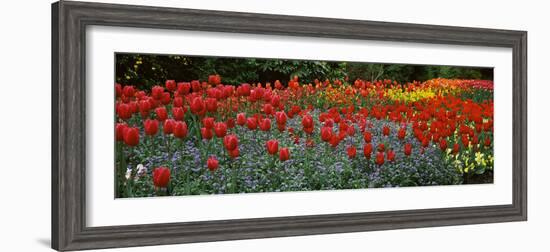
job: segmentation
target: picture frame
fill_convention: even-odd
[[[230,240],[383,230],[518,221],[527,221],[527,31],[518,31],[367,21],[289,16],[143,6],[61,1],[52,4],[52,209],[52,248],[60,251]],[[333,214],[204,221],[173,223],[95,227],[86,227],[86,70],[86,27],[91,25],[257,34],[403,42],[512,48],[513,102],[513,125],[512,204],[484,206]]]

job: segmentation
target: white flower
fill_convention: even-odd
[[[132,169],[128,168],[125,175],[126,180],[129,180],[131,176],[132,172]]]
[[[146,175],[147,173],[147,168],[142,165],[143,164],[138,164],[136,168],[137,170],[137,177],[141,177]]]

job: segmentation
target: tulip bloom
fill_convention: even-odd
[[[491,143],[491,139],[489,137],[485,137],[484,142],[485,147],[490,147],[492,142]]]
[[[128,127],[125,131],[124,129],[123,138],[123,139],[126,145],[131,146],[137,146],[139,143],[139,129],[135,127]]]
[[[175,137],[182,139],[186,137],[188,132],[188,128],[186,123],[181,121],[176,121],[174,125],[173,133]]]
[[[279,157],[280,161],[285,161],[289,159],[290,157],[290,153],[288,148],[281,148],[279,153]]]
[[[219,123],[215,123],[214,130],[215,133],[218,138],[221,138],[225,136],[227,132],[227,125],[223,122],[217,122]]]
[[[204,127],[202,127],[201,130],[201,135],[203,139],[209,140],[213,138],[213,134],[212,130]]]
[[[352,159],[356,157],[356,154],[357,150],[355,146],[349,146],[346,151],[347,151],[347,154],[350,159]]]
[[[407,142],[404,146],[404,153],[406,156],[410,156],[412,152],[412,144],[408,143]]]
[[[378,152],[376,155],[376,161],[375,159],[376,164],[381,166],[382,165],[384,164],[384,153],[382,152]]]
[[[278,141],[274,139],[273,139],[266,142],[266,147],[269,154],[274,155],[278,152]]]
[[[209,129],[213,129],[215,124],[215,119],[211,117],[205,117],[204,119],[203,117],[202,123],[205,128]]]
[[[209,158],[208,158],[207,162],[207,166],[209,170],[213,172],[217,170],[219,165],[219,163],[217,159],[215,159],[217,158],[213,156]]]
[[[440,139],[439,144],[441,150],[444,151],[446,150],[448,146],[447,147],[447,143],[446,139],[442,139],[444,138]]]
[[[155,114],[156,112],[157,118],[158,120],[164,122],[168,117],[167,111],[165,107],[159,107],[155,109]]]
[[[253,130],[255,130],[257,127],[257,119],[254,117],[249,117],[246,122],[248,129]]]
[[[175,81],[176,80],[166,80],[165,85],[166,89],[173,92],[174,91],[177,89],[177,85]]]
[[[265,118],[263,119],[262,119],[259,126],[260,128],[260,130],[268,132],[271,128],[271,120],[269,118]]]
[[[240,153],[239,149],[237,148],[234,149],[230,151],[229,152],[229,156],[234,159],[235,158],[239,157]]]
[[[237,124],[241,126],[244,126],[246,123],[247,119],[245,113],[241,113],[237,114]]]
[[[238,139],[236,135],[226,135],[223,140],[224,145],[225,147],[228,151],[232,151],[236,149],[237,149],[238,145]]]
[[[212,85],[216,85],[221,84],[221,79],[220,75],[209,75],[208,78],[208,83]]]
[[[189,93],[191,89],[191,84],[188,82],[180,82],[182,83],[177,83],[177,92],[181,95],[185,95],[189,94]]]
[[[395,161],[395,152],[392,150],[388,150],[387,155],[388,162],[389,161]]]
[[[158,167],[153,170],[153,182],[155,186],[156,187],[163,188],[167,187],[170,181],[170,169],[166,167]]]
[[[125,103],[123,103],[118,105],[116,110],[117,114],[121,119],[126,120],[130,119],[132,116],[132,112],[130,107],[131,106]]]
[[[385,145],[382,143],[380,143],[377,148],[378,152],[384,152],[385,150]]]
[[[217,107],[218,103],[216,99],[214,98],[206,98],[206,110],[209,112],[215,112],[217,111]]]
[[[398,138],[402,140],[405,138],[406,134],[406,129],[404,128],[400,128],[398,132]]]
[[[175,97],[173,101],[173,106],[176,107],[183,107],[184,105],[184,99],[181,97]]]
[[[128,127],[128,125],[124,123],[117,123],[116,126],[116,141],[123,141],[124,139],[124,132]]]
[[[390,132],[390,128],[386,125],[384,126],[383,127],[383,135],[385,136],[389,136]]]
[[[171,119],[167,119],[166,121],[165,119],[163,126],[163,130],[164,134],[168,135],[173,133],[174,126],[175,124],[175,120]]]
[[[321,130],[321,139],[326,142],[329,142],[331,139],[333,135],[332,128],[328,127],[322,127]]]
[[[151,94],[154,99],[158,100],[162,99],[163,94],[164,92],[164,88],[160,86],[156,85],[158,86],[153,86],[151,90]]]
[[[148,119],[144,121],[144,124],[145,134],[151,136],[155,135],[158,131],[159,124],[157,120],[152,119]]]
[[[285,125],[287,121],[287,117],[285,112],[283,111],[279,111],[275,113],[275,117],[277,124],[285,126],[283,125]]]
[[[453,146],[453,151],[452,151],[454,155],[458,154],[460,150],[460,147],[458,143],[455,143]]]
[[[313,128],[314,126],[313,119],[311,115],[307,114],[303,116],[302,121],[303,128]]]
[[[206,110],[205,104],[201,97],[195,97],[192,101],[190,106],[191,110],[192,113],[198,115],[203,115],[205,112],[205,108]]]
[[[363,137],[365,141],[365,143],[371,143],[372,138],[372,134],[370,132],[366,131],[363,135]]]
[[[372,158],[371,157],[372,150],[373,148],[371,143],[368,143],[364,145],[363,150],[364,156],[368,159]]]
[[[122,93],[123,93],[125,97],[134,97],[135,91],[134,87],[129,85],[128,86],[124,86],[123,91],[122,89]]]
[[[161,99],[161,103],[164,105],[168,105],[171,101],[171,97],[169,92],[164,92],[162,95]]]
[[[172,113],[175,120],[181,121],[184,120],[185,112],[185,110],[181,107],[173,107],[172,109]]]

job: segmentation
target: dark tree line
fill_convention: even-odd
[[[163,84],[166,79],[173,79],[177,81],[202,80],[207,80],[208,75],[215,74],[222,76],[222,82],[226,84],[257,83],[273,82],[279,79],[283,84],[293,76],[298,76],[303,83],[310,83],[316,79],[323,80],[327,79],[331,80],[349,78],[349,80],[362,79],[366,80],[391,79],[401,82],[422,81],[434,78],[493,79],[493,68],[465,67],[389,64],[299,60],[270,59],[254,58],[233,58],[166,55],[134,54],[116,54],[116,82],[124,84],[135,85],[140,88],[148,88],[154,85]]]

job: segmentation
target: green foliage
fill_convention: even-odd
[[[348,62],[318,61],[274,59],[250,58],[231,58],[171,55],[128,54],[118,53],[116,57],[116,83],[135,85],[143,90],[158,84],[163,84],[165,80],[172,79],[179,81],[201,80],[205,82],[210,74],[220,74],[223,83],[237,85],[243,83],[273,82],[279,80],[284,84],[294,76],[298,76],[301,83],[312,83],[316,79],[323,81],[327,79],[332,81],[336,79],[343,80],[346,76],[351,81],[358,79],[373,81],[383,79],[392,79],[403,83],[415,80],[422,81],[434,78],[492,79],[492,69],[486,68],[474,68],[443,66],[427,66],[415,65]]]

